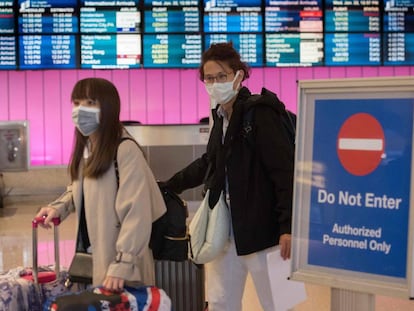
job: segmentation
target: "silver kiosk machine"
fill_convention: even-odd
[[[10,172],[27,171],[29,167],[29,151],[28,128],[28,121],[0,121],[0,208],[3,207],[3,199],[5,195],[5,189],[2,172]]]

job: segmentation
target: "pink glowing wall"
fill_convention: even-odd
[[[179,124],[198,123],[200,118],[208,116],[209,112],[208,98],[205,93],[204,86],[198,79],[197,69],[144,69],[137,70],[57,70],[35,71],[0,71],[0,121],[28,120],[30,125],[30,161],[32,166],[46,166],[67,165],[71,151],[73,134],[71,114],[70,92],[76,81],[86,77],[103,77],[113,82],[120,92],[122,105],[121,120],[138,120],[144,124]],[[276,92],[290,110],[296,111],[297,90],[296,81],[314,79],[392,76],[414,76],[414,66],[408,67],[329,67],[307,68],[253,68],[251,77],[245,84],[254,92],[260,92],[261,87],[264,86]]]

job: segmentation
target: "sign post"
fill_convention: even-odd
[[[325,80],[299,81],[299,97],[293,228],[292,279],[324,285],[332,287],[332,310],[375,310],[375,294],[388,295],[406,298],[412,297],[413,247],[412,179],[414,94],[414,78],[373,78],[367,79]],[[341,304],[345,296],[348,303]]]

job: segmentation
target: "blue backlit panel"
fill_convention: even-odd
[[[198,34],[156,34],[152,35],[148,35],[144,36],[143,47],[144,45],[144,67],[149,68],[193,68],[199,66],[202,52],[202,37]]]

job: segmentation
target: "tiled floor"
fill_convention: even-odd
[[[19,266],[31,266],[32,260],[32,238],[31,220],[37,209],[43,204],[49,202],[53,197],[23,197],[11,200],[6,198],[5,203],[5,208],[0,209],[0,271],[4,271]],[[296,306],[292,311],[326,311],[330,310],[330,288],[314,285],[306,284],[307,300]],[[60,243],[61,265],[67,267],[70,262],[74,249],[74,239],[76,227],[74,215],[70,215],[68,219],[61,224],[59,232],[60,236]],[[414,311],[414,302],[388,297],[376,296],[376,311]],[[53,263],[53,235],[51,230],[47,230],[39,229],[39,264],[48,264]],[[244,306],[243,311],[261,311],[254,288],[249,278],[248,280],[243,301]]]

